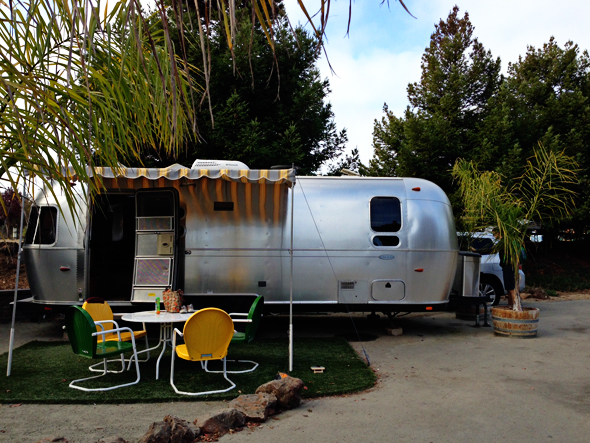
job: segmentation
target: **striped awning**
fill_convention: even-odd
[[[290,188],[295,184],[296,178],[294,169],[253,170],[245,169],[240,170],[234,169],[190,169],[176,164],[165,168],[129,168],[123,167],[119,168],[101,167],[94,168],[94,174],[106,179],[114,179],[118,178],[131,179],[140,179],[157,180],[163,178],[170,180],[178,180],[182,179],[191,180],[198,180],[204,178],[225,180],[226,181],[257,184],[284,184]]]

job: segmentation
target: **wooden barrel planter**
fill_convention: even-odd
[[[520,338],[532,338],[537,336],[539,317],[540,310],[538,308],[524,307],[522,312],[516,312],[506,306],[492,307],[492,318],[495,335]]]

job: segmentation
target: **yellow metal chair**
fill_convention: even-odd
[[[226,392],[237,386],[227,377],[226,364],[226,357],[228,348],[234,332],[234,326],[231,317],[223,310],[216,308],[206,308],[196,312],[187,320],[182,333],[176,327],[173,334],[170,383],[176,393],[187,395],[203,395]],[[174,383],[174,371],[175,355],[185,360],[203,363],[212,360],[222,360],[224,378],[231,384],[229,388],[211,391],[191,392],[179,391]],[[176,339],[177,335],[184,337],[185,344],[176,345]]]
[[[114,319],[114,315],[110,306],[106,301],[98,297],[91,297],[82,305],[82,309],[88,312],[94,321],[100,328],[99,330],[106,330],[120,328]],[[142,330],[132,331],[128,328],[124,331],[116,333],[114,332],[97,336],[98,343],[111,340],[127,342],[131,341],[133,336],[134,339],[145,337],[146,349],[138,352],[137,354],[148,352],[145,360],[140,360],[140,362],[148,361],[150,357],[146,328],[144,322]],[[124,371],[125,361],[123,356],[121,356],[123,368],[121,371],[109,371],[114,373]],[[101,363],[89,367],[90,371],[101,372],[94,367]],[[129,362],[129,368],[131,365],[131,358]]]

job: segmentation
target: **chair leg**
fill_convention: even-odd
[[[147,335],[145,337],[146,347],[146,349],[137,352],[138,355],[143,353],[147,353],[145,360],[139,360],[139,362],[146,362],[149,360],[150,356],[150,351],[158,347],[159,345],[150,349],[149,346]],[[133,359],[133,355],[129,360],[129,364],[128,365],[127,370],[130,370]]]
[[[85,378],[81,379],[73,380],[69,385],[69,387],[80,390],[89,392],[100,391],[106,391],[128,386],[136,384],[140,381],[140,373],[138,360],[137,355],[137,351],[134,345],[133,350],[133,355],[130,360],[135,359],[135,363],[137,374],[137,379],[133,382],[123,384],[109,387],[105,388],[85,388],[78,385],[77,384],[85,381],[102,377],[111,371],[107,371],[107,360],[103,358],[103,373],[99,375]]]
[[[124,354],[121,354],[121,358],[120,360],[122,364],[122,369],[118,371],[113,370],[109,370],[106,372],[113,373],[121,373],[125,371],[125,367],[128,361],[127,370],[130,370],[133,361],[134,355],[128,360],[124,359]],[[144,350],[137,352],[138,355],[142,353],[147,353],[147,357],[143,360],[139,360],[139,362],[147,362],[150,357],[150,350],[155,348],[149,348],[148,340],[147,335],[145,336],[146,348]],[[102,363],[101,362],[89,366],[89,370],[93,372],[101,372],[101,370],[94,368]],[[119,359],[112,359],[106,361],[109,363],[119,361]]]
[[[227,376],[226,365],[226,358],[222,358],[224,370],[223,371],[224,377],[231,385],[229,388],[218,390],[198,392],[187,392],[178,390],[174,383],[174,367],[175,355],[176,353],[174,348],[172,354],[171,364],[170,383],[176,393],[178,394],[195,396],[200,395],[204,395],[220,393],[226,392],[232,389],[236,386],[234,382],[230,380]],[[207,362],[200,361],[203,368],[206,368]]]
[[[85,388],[78,386],[76,386],[76,382],[77,383],[93,379],[99,378],[107,374],[107,360],[103,358],[103,361],[89,367],[91,368],[95,367],[93,366],[103,365],[103,369],[104,370],[100,371],[96,369],[90,369],[91,371],[98,372],[102,372],[102,374],[90,377],[74,380],[69,384],[69,387],[85,391],[95,390],[97,389],[91,389]]]
[[[172,351],[171,360],[170,379],[170,383],[176,393],[180,393],[179,392],[178,390],[174,384],[174,369],[175,355],[176,353],[174,347],[173,347]]]
[[[108,363],[117,362],[121,362],[122,364],[122,369],[120,370],[108,370],[105,372],[110,373],[121,373],[125,371],[126,362],[123,354],[121,354],[120,359],[113,359],[105,361]],[[102,362],[100,362],[89,366],[89,370],[93,372],[103,372],[103,370],[97,369],[96,368],[97,366],[102,365]]]
[[[253,365],[251,368],[243,370],[237,371],[226,371],[227,373],[236,374],[246,373],[254,371],[259,365],[258,363],[253,361],[247,360],[227,360],[227,362],[250,363]],[[202,366],[205,371],[211,373],[221,373],[224,371],[219,371],[209,370],[207,366],[206,360]]]
[[[141,360],[140,362],[146,362],[149,360],[150,356],[150,350],[149,346],[148,339],[147,335],[145,335],[145,341],[146,349],[138,353],[147,353],[147,356],[145,360]]]

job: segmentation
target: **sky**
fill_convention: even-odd
[[[472,0],[404,0],[404,4],[416,18],[407,14],[398,1],[392,0],[381,5],[381,0],[368,0],[352,1],[352,16],[349,36],[346,36],[349,0],[332,0],[327,28],[327,51],[330,63],[336,73],[332,74],[324,56],[318,64],[323,78],[329,78],[332,92],[328,98],[333,108],[338,129],[347,128],[349,141],[347,147],[348,153],[357,146],[363,163],[367,164],[373,155],[372,134],[375,119],[382,119],[384,102],[396,116],[401,116],[408,105],[406,85],[421,80],[421,56],[429,45],[435,23],[447,18],[454,5],[459,5],[461,17],[466,10],[475,29],[474,34],[486,50],[490,50],[494,58],[500,57],[504,75],[509,62],[517,62],[519,55],[525,55],[528,45],[540,49],[553,35],[561,48],[570,39],[583,50],[590,49],[590,2],[586,0],[498,0],[494,1]],[[295,0],[284,0],[292,24],[305,24],[306,20]],[[318,8],[319,0],[302,0],[310,12]]]

